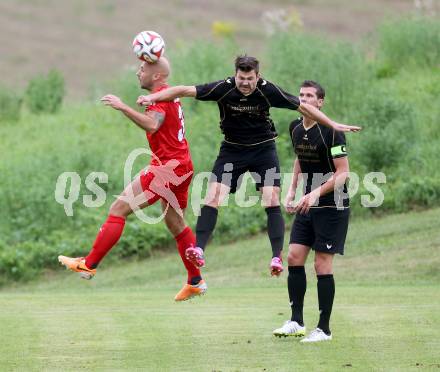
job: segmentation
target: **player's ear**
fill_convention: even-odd
[[[320,98],[319,100],[318,98],[317,104],[318,102],[318,107],[321,108],[324,104],[324,99]]]

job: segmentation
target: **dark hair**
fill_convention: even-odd
[[[318,99],[324,99],[325,97],[325,91],[323,87],[318,83],[314,81],[310,80],[305,80],[301,85],[301,87],[312,87],[316,89],[316,94]]]
[[[254,57],[249,56],[245,55],[237,56],[235,60],[235,72],[239,71],[249,72],[253,70],[258,74],[259,72],[259,61]]]

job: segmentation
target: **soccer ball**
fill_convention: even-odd
[[[136,55],[141,61],[145,61],[148,63],[156,63],[163,54],[165,50],[165,44],[163,38],[157,33],[153,31],[143,31],[138,34],[134,39],[133,44],[133,50]]]

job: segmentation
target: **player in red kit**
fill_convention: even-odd
[[[201,275],[200,269],[193,265],[185,256],[185,252],[188,247],[195,246],[195,237],[190,227],[186,225],[183,216],[188,200],[188,191],[193,174],[193,167],[188,144],[185,138],[184,118],[182,109],[178,99],[168,102],[162,102],[148,107],[145,113],[141,113],[131,108],[114,95],[106,95],[100,100],[106,105],[120,111],[138,126],[145,131],[153,156],[148,168],[144,171],[130,183],[111,206],[109,212],[109,216],[101,228],[90,252],[86,257],[72,258],[59,255],[58,260],[70,270],[80,273],[82,278],[91,279],[96,273],[97,266],[104,257],[118,241],[122,234],[127,217],[138,209],[142,209],[160,200],[164,214],[165,223],[175,239],[179,253],[188,273],[187,282],[175,297],[175,301],[182,301],[206,292],[207,286]],[[155,64],[142,63],[137,73],[141,88],[146,89],[153,93],[168,88],[167,81],[170,71],[169,62],[163,57]]]

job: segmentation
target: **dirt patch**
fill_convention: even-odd
[[[294,2],[283,0],[237,2],[233,0],[214,1],[198,0],[163,0],[159,1],[117,0],[102,2],[92,2],[84,0],[73,0],[61,3],[55,0],[1,0],[0,5],[0,72],[3,84],[24,88],[32,76],[54,67],[61,70],[66,77],[69,99],[75,99],[86,96],[91,82],[109,79],[123,68],[137,63],[130,51],[131,41],[136,33],[145,29],[157,30],[164,36],[170,49],[177,40],[212,38],[211,26],[214,21],[225,21],[234,23],[237,28],[237,37],[244,50],[261,51],[265,46],[260,42],[265,33],[260,20],[264,11],[296,7],[303,22],[305,31],[320,33],[350,40],[357,39],[374,29],[384,16],[414,11],[414,0],[371,0],[367,2],[344,0],[298,0]]]

